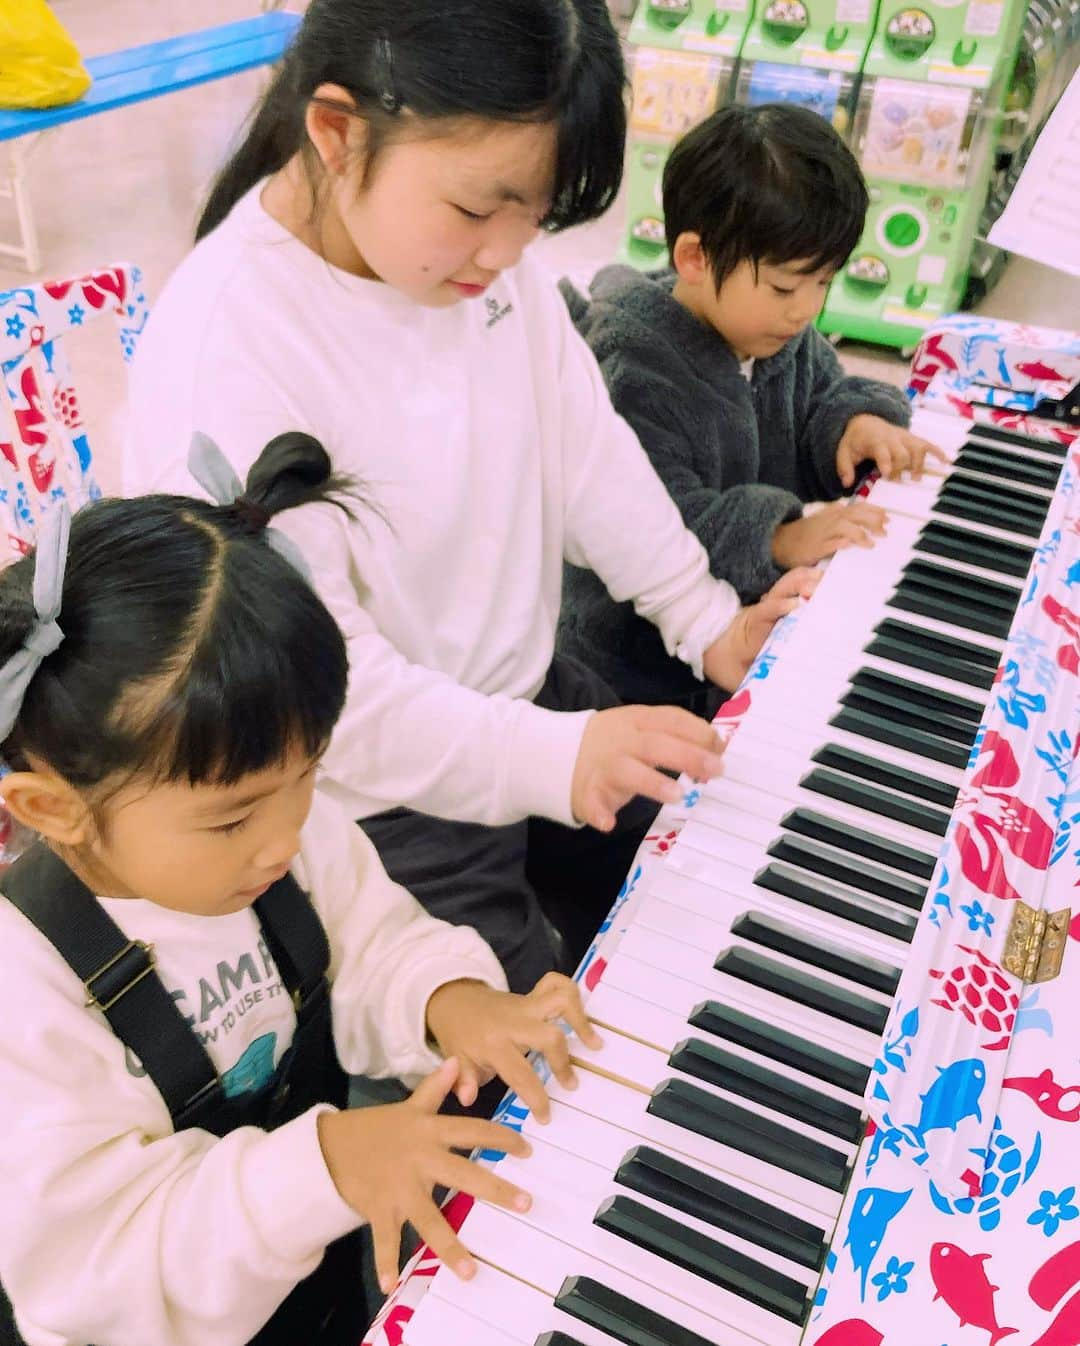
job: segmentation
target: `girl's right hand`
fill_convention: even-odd
[[[583,736],[572,779],[571,801],[574,818],[605,833],[614,829],[617,811],[638,794],[662,803],[675,803],[683,794],[676,782],[663,774],[664,770],[686,773],[699,780],[711,779],[722,771],[721,745],[709,723],[685,710],[668,706],[630,706],[602,710],[591,716]]]
[[[436,1185],[463,1192],[507,1209],[525,1211],[531,1204],[530,1194],[452,1151],[480,1148],[505,1152],[523,1158],[531,1155],[531,1147],[517,1132],[491,1121],[441,1115],[437,1112],[456,1082],[460,1066],[451,1057],[423,1081],[406,1101],[394,1104],[320,1114],[318,1121],[319,1140],[329,1173],[343,1199],[371,1225],[379,1287],[388,1294],[397,1278],[401,1227],[410,1222],[422,1240],[463,1280],[475,1275],[476,1265],[437,1207],[431,1192]]]

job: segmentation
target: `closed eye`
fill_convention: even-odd
[[[462,206],[455,204],[455,209],[463,216],[471,221],[480,222],[488,219],[491,217],[490,213],[484,214],[474,212],[469,210]]]
[[[773,285],[772,287],[775,293],[780,296],[789,296],[794,293],[794,289],[788,289]]]
[[[241,830],[251,819],[252,815],[248,814],[241,818],[209,829],[211,832],[228,835],[233,834]]]

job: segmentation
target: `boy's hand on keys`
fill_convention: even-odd
[[[524,1211],[532,1204],[530,1194],[452,1151],[485,1148],[528,1158],[532,1148],[516,1131],[486,1120],[438,1115],[438,1110],[459,1077],[459,1063],[451,1057],[423,1081],[406,1101],[394,1104],[319,1114],[318,1135],[327,1168],[342,1198],[371,1225],[379,1287],[387,1294],[397,1278],[401,1228],[407,1221],[445,1264],[464,1280],[476,1272],[475,1262],[450,1228],[432,1198],[435,1186],[459,1190],[506,1209]]]
[[[791,522],[780,524],[773,535],[772,555],[776,565],[784,569],[814,565],[848,546],[872,547],[875,536],[884,536],[888,514],[881,508],[860,500],[849,502],[835,502]]]
[[[756,604],[741,608],[732,623],[704,653],[703,667],[706,677],[716,685],[729,691],[736,691],[778,620],[794,610],[801,599],[811,597],[821,577],[819,572],[802,567],[788,571]]]
[[[522,1100],[543,1124],[550,1119],[550,1104],[543,1084],[526,1059],[526,1051],[542,1051],[558,1083],[572,1090],[577,1082],[570,1061],[569,1041],[559,1024],[563,1020],[587,1046],[596,1050],[602,1043],[586,1016],[577,985],[567,977],[551,971],[525,996],[498,991],[481,982],[462,980],[445,984],[433,993],[427,1004],[427,1027],[444,1054],[460,1062],[455,1093],[465,1108],[474,1103],[481,1085],[498,1075]]]
[[[940,448],[902,428],[871,414],[858,414],[849,420],[839,443],[836,458],[836,469],[844,488],[851,487],[855,481],[855,469],[864,461],[873,461],[881,475],[888,479],[897,479],[907,470],[916,481],[921,478],[927,457],[943,460],[945,456]]]
[[[663,772],[686,773],[701,781],[720,774],[722,746],[710,725],[689,711],[669,706],[628,706],[598,711],[589,718],[581,743],[571,783],[571,805],[574,818],[605,833],[614,829],[617,811],[638,794],[661,803],[675,803],[683,796],[679,785]]]

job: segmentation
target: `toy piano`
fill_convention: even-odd
[[[530,1136],[533,1158],[482,1157],[535,1195],[526,1216],[456,1197],[447,1210],[481,1269],[464,1285],[422,1248],[365,1339],[369,1346],[988,1346],[1080,1345],[1080,1038],[1075,1009],[1080,976],[1080,766],[1080,441],[1077,424],[1080,337],[962,316],[928,330],[911,366],[917,429],[943,447],[948,465],[917,483],[873,482],[866,493],[891,511],[888,535],[871,553],[842,552],[828,567],[814,600],[782,624],[716,723],[728,740],[725,774],[661,814],[578,975],[605,1044],[596,1054],[575,1046],[580,1088],[551,1085],[553,1121],[540,1127],[511,1095],[498,1115]]]

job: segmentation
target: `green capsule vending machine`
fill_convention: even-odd
[[[667,257],[663,228],[661,183],[664,164],[674,141],[727,100],[736,63],[753,9],[753,0],[641,0],[630,29],[633,90],[627,168],[628,219],[621,258],[645,269],[662,265]]]
[[[734,101],[749,105],[771,102],[796,102],[826,117],[846,139],[853,123],[859,74],[874,31],[878,0],[760,0],[744,41],[735,86]]]
[[[864,65],[853,142],[870,190],[871,202],[864,233],[849,262],[833,283],[818,326],[825,332],[902,348],[914,347],[926,328],[942,315],[958,308],[964,297],[981,218],[991,184],[996,146],[1025,12],[1023,0],[921,0],[917,6],[897,0],[881,0],[875,32]]]

